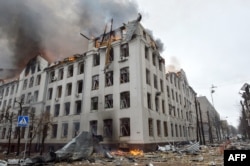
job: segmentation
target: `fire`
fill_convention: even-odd
[[[143,154],[144,154],[142,150],[136,149],[132,150],[131,149],[129,153],[134,156],[143,156]]]

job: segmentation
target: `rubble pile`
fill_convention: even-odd
[[[224,151],[221,153],[220,149],[223,143],[212,144],[208,145],[200,145],[199,142],[188,142],[184,145],[177,145],[171,144],[163,146],[156,146],[158,147],[156,151],[146,153],[139,149],[134,149],[127,152],[121,151],[122,150],[109,151],[103,148],[99,143],[102,139],[102,137],[93,135],[88,132],[82,132],[63,147],[55,152],[50,152],[43,156],[36,156],[31,158],[21,159],[16,159],[0,160],[0,166],[14,165],[27,166],[40,165],[63,166],[85,166],[92,165],[101,166],[105,165],[110,166],[128,166],[132,165],[145,166],[170,166],[174,165],[183,166],[224,166],[223,158]],[[250,142],[231,142],[226,148],[226,150],[250,150]]]

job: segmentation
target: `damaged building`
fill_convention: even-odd
[[[50,126],[45,141],[45,150],[56,150],[76,136],[82,131],[89,131],[94,135],[102,135],[104,140],[100,143],[105,147],[110,148],[119,148],[124,149],[137,148],[149,151],[155,148],[157,144],[173,143],[194,140],[196,139],[196,124],[195,101],[196,93],[189,85],[184,71],[172,72],[166,74],[165,67],[165,60],[160,54],[157,44],[152,37],[140,23],[139,20],[134,20],[114,30],[111,28],[110,32],[103,34],[96,38],[89,40],[88,50],[82,54],[77,54],[56,62],[50,64],[39,55],[23,70],[18,80],[11,83],[2,84],[0,87],[0,95],[1,99],[0,104],[1,113],[5,114],[6,106],[11,105],[10,110],[16,114],[20,108],[18,105],[14,106],[15,97],[25,102],[20,106],[24,108],[22,115],[27,115],[33,112],[38,116],[45,112],[49,113],[50,117]],[[0,140],[2,148],[6,149],[8,138],[5,134],[10,127],[6,124],[0,123],[0,130],[2,134]],[[31,150],[34,151],[40,149],[42,136],[38,134],[31,145]],[[22,127],[23,133],[21,140],[22,146],[25,142],[26,136],[29,136],[31,130]],[[11,140],[12,145],[16,144],[16,138],[14,133]],[[14,94],[10,93],[12,86],[14,86]],[[15,132],[14,124],[11,129]],[[11,151],[15,151],[14,146]],[[2,119],[6,119],[4,115]]]

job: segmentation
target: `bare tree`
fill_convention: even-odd
[[[18,135],[17,142],[17,150],[16,155],[18,156],[20,152],[20,141],[21,137],[20,132],[20,127],[17,127],[17,137]],[[17,102],[16,98],[14,102],[18,104],[19,106],[18,116],[21,116],[23,111],[23,103],[24,99],[22,97],[19,102],[18,100]]]
[[[52,124],[52,119],[49,112],[47,111],[46,111],[42,113],[39,121],[38,133],[41,137],[42,138],[41,140],[41,144],[40,155],[42,155],[44,150],[44,143],[46,138],[47,138],[49,130]]]

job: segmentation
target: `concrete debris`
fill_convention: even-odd
[[[186,152],[192,154],[193,154],[197,153],[200,149],[200,147],[199,142],[195,142],[197,143],[191,143],[191,145],[189,145],[186,147],[178,151],[179,153]]]
[[[0,166],[7,166],[8,164],[6,161],[2,160],[0,160]]]

